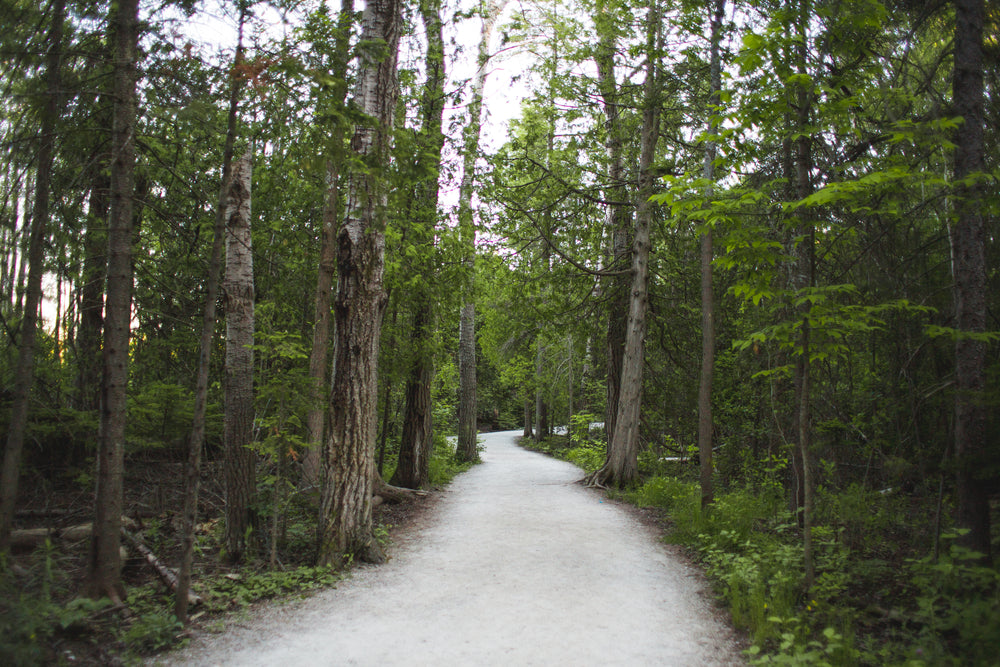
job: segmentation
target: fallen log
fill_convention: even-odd
[[[133,549],[143,556],[144,560],[156,573],[160,579],[172,592],[176,593],[179,584],[177,575],[173,570],[162,563],[149,548],[127,529],[124,526],[121,530],[121,534]],[[200,597],[189,590],[188,595],[189,605],[194,606],[203,602]]]
[[[22,519],[33,518],[42,518],[63,516],[67,516],[78,512],[76,510],[62,509],[53,509],[23,509],[15,511],[15,516]]]
[[[380,498],[381,500],[375,502],[375,507],[383,503],[397,503],[428,495],[427,491],[417,489],[415,490],[391,485],[380,479],[376,479],[375,484],[375,488],[373,494],[374,498]]]
[[[57,538],[57,532],[54,528],[44,528],[21,529],[11,531],[9,543],[12,550],[25,550],[37,548],[46,542],[46,540],[53,540]]]

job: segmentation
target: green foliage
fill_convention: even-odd
[[[980,555],[953,544],[947,553],[936,562],[930,557],[911,562],[909,568],[915,593],[916,608],[913,617],[918,636],[906,650],[907,657],[912,665],[963,665],[978,666],[995,665],[997,660],[997,648],[1000,644],[1000,574],[996,567],[984,564]],[[943,539],[952,539],[957,535],[949,535]]]
[[[205,598],[207,607],[211,610],[223,610],[243,607],[257,601],[283,595],[307,592],[313,590],[332,586],[342,579],[343,575],[335,569],[321,566],[317,567],[302,567],[279,571],[266,571],[260,572],[248,569],[223,575],[201,585],[198,592]]]
[[[128,647],[131,651],[143,653],[160,651],[177,645],[182,638],[183,626],[173,614],[163,611],[156,611],[139,616],[121,633],[120,638]]]
[[[66,593],[66,580],[59,575],[57,556],[51,544],[47,543],[28,574],[15,574],[9,567],[6,554],[0,554],[0,663],[7,665],[26,665],[45,664],[51,660],[47,645],[54,637],[70,635],[88,627],[92,616],[111,604],[109,599],[74,598],[64,603],[59,601]]]
[[[458,463],[455,459],[455,445],[453,439],[449,439],[435,430],[433,451],[429,463],[429,483],[433,486],[443,486],[448,484],[459,474],[471,468],[475,463],[467,462]]]

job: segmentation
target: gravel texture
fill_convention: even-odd
[[[583,474],[577,467],[515,446],[516,432],[484,434],[483,464],[457,477],[441,500],[391,549],[392,560],[385,565],[360,567],[338,587],[297,603],[266,606],[250,620],[230,627],[224,634],[198,636],[187,649],[159,658],[154,664],[298,666],[311,665],[630,665],[703,666],[743,665],[738,639],[708,597],[700,573],[658,540],[655,531],[626,508],[577,483]]]

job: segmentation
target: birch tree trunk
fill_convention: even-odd
[[[351,142],[351,154],[367,168],[354,171],[349,179],[345,219],[338,233],[338,284],[334,310],[335,324],[332,387],[329,409],[330,429],[322,453],[322,480],[319,524],[318,561],[325,564],[341,563],[348,554],[367,562],[382,562],[385,557],[373,534],[372,495],[375,479],[374,456],[377,398],[377,359],[386,292],[383,285],[386,214],[386,185],[381,174],[386,166],[396,99],[396,65],[402,20],[400,0],[374,0],[366,4],[363,17],[355,103],[366,119],[356,124]]]
[[[983,48],[985,9],[983,0],[955,0],[956,14],[953,97],[956,112],[964,119],[955,133],[954,174],[957,215],[951,231],[954,254],[954,293],[956,329],[960,332],[956,341],[955,450],[957,469],[957,525],[970,531],[961,539],[965,546],[991,560],[990,510],[989,480],[986,472],[990,467],[987,439],[987,409],[984,401],[987,342],[972,336],[986,332],[986,230],[982,208],[986,188],[974,177],[985,170],[984,143],[984,77]]]
[[[628,320],[615,425],[609,444],[608,456],[604,466],[590,476],[587,483],[599,486],[627,486],[637,478],[642,386],[648,301],[648,265],[652,211],[649,199],[653,193],[654,177],[652,166],[659,134],[661,98],[658,63],[661,40],[661,10],[659,4],[654,0],[647,14],[647,59],[639,176],[638,198],[632,254],[632,270]]]
[[[42,277],[44,270],[44,245],[49,213],[50,186],[53,166],[56,123],[60,115],[61,56],[63,28],[65,13],[65,0],[54,0],[51,9],[52,13],[48,36],[48,53],[46,59],[46,103],[42,112],[40,144],[37,160],[33,213],[30,226],[28,283],[25,307],[22,315],[11,413],[0,480],[0,551],[7,550],[17,496],[21,461],[28,414],[28,406],[33,376],[37,322],[42,296]]]
[[[226,273],[223,287],[226,316],[226,343],[224,421],[224,472],[226,492],[226,517],[225,540],[228,559],[233,563],[242,561],[251,544],[250,533],[257,527],[252,505],[256,483],[256,456],[249,446],[252,442],[254,413],[253,392],[254,295],[252,249],[250,228],[251,210],[251,154],[249,150],[234,167],[226,207]]]
[[[201,471],[201,460],[204,443],[210,362],[216,322],[216,308],[224,242],[226,235],[226,211],[232,176],[232,167],[239,99],[242,86],[240,76],[231,76],[227,129],[222,158],[222,178],[216,207],[213,231],[213,241],[206,280],[206,299],[199,344],[198,368],[195,386],[192,425],[188,440],[188,455],[185,473],[185,496],[182,514],[182,539],[181,557],[174,607],[175,616],[179,622],[186,624],[188,606]],[[247,11],[243,8],[240,16],[237,43],[233,66],[234,72],[244,60],[243,33]]]
[[[120,0],[112,20],[114,69],[113,77],[113,123],[111,149],[110,213],[108,239],[102,393],[99,445],[97,459],[95,515],[87,578],[90,594],[96,597],[106,596],[116,603],[124,602],[119,545],[123,502],[123,480],[131,308],[133,274],[132,261],[136,108],[137,48],[139,32],[137,0]]]

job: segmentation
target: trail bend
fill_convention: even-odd
[[[267,606],[259,615],[222,633],[197,637],[188,648],[159,658],[153,664],[188,665],[338,665],[382,666],[397,665],[652,665],[690,667],[744,665],[735,636],[713,608],[700,575],[661,543],[651,529],[622,507],[575,483],[583,475],[576,466],[516,447],[517,432],[484,434],[483,464],[457,477],[441,500],[392,551],[392,561],[382,566],[357,568],[351,578],[332,589],[297,603]]]

